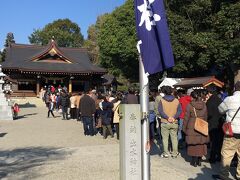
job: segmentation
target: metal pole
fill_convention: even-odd
[[[149,148],[150,144],[149,137],[149,123],[148,114],[149,94],[149,90],[148,75],[146,75],[142,61],[141,56],[139,56],[139,68],[140,88],[140,103],[142,115],[142,139],[142,180],[150,180],[150,161]]]

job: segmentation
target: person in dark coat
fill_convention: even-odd
[[[60,105],[62,109],[62,110],[63,119],[61,120],[65,120],[68,119],[67,111],[70,104],[70,100],[68,95],[64,90],[61,92],[60,99]]]
[[[222,99],[219,97],[218,96],[216,92],[216,87],[211,87],[207,89],[209,98],[207,102],[206,103],[208,114],[209,134],[211,146],[209,162],[212,163],[214,163],[221,160],[221,149],[224,135],[222,130],[223,120],[223,115],[219,112],[218,107],[222,102]]]
[[[124,101],[124,104],[138,104],[139,102],[138,101],[138,97],[134,94],[134,90],[130,88],[128,91],[128,95],[127,93],[126,98]]]
[[[43,99],[44,97],[44,101],[47,108],[49,105],[50,100],[49,102],[50,98],[50,91],[45,91],[44,95]]]
[[[194,107],[197,115],[197,117],[198,117],[207,121],[207,109],[206,104],[202,101],[201,97],[197,91],[193,91],[191,94],[192,99],[191,103],[187,106],[186,112],[184,117],[183,126],[183,130],[186,135],[187,150],[187,154],[192,157],[191,163],[190,164],[195,167],[197,166],[201,166],[201,157],[207,155],[207,144],[209,141],[209,137],[203,135],[195,130],[194,128],[196,117],[194,110]]]
[[[107,128],[110,133],[112,138],[114,137],[111,126],[112,120],[113,111],[112,113],[113,103],[111,102],[109,102],[106,96],[104,96],[102,104],[102,108],[101,115],[102,122],[103,134],[103,138],[106,139],[107,137]]]
[[[84,93],[84,94],[81,98],[80,102],[79,107],[80,112],[82,121],[83,121],[84,135],[87,136],[89,135],[92,136],[94,135],[94,132],[93,123],[95,111],[96,111],[95,102],[90,96],[90,92],[88,91]]]

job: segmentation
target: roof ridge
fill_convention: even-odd
[[[69,63],[73,63],[72,60],[63,53],[62,50],[65,50],[63,49],[61,50],[58,46],[56,42],[53,40],[51,40],[49,44],[41,51],[43,52],[40,52],[36,55],[31,58],[32,61],[38,60],[50,53],[51,54],[52,49],[55,56],[55,54],[56,54],[60,56],[62,59],[63,57],[63,60]]]
[[[11,47],[25,47],[23,48],[28,47],[30,48],[31,47],[41,48],[44,48],[45,46],[33,44],[23,44],[17,43],[13,43],[12,42]]]
[[[79,47],[58,47],[59,49],[72,50],[77,50],[88,51],[88,49],[87,48]]]
[[[204,76],[200,77],[194,77],[184,78],[182,78],[186,80],[187,79],[197,79],[210,78],[215,78],[215,76]]]
[[[11,47],[29,48],[45,48],[49,46],[49,44],[42,46],[44,45],[29,44],[13,43],[12,42]],[[84,47],[62,47],[58,46],[59,49],[73,50],[77,50],[88,51],[88,49]]]

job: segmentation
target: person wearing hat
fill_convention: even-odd
[[[225,135],[221,151],[221,163],[220,174],[216,175],[212,175],[213,178],[223,180],[230,179],[229,176],[230,164],[236,152],[239,161],[240,157],[240,112],[238,111],[240,107],[240,81],[238,81],[234,86],[235,91],[232,96],[230,96],[226,97],[222,103],[218,106],[220,113],[225,114],[226,112],[226,122],[231,122],[232,132],[233,132],[233,136],[231,136]],[[240,163],[238,162],[236,173],[236,179],[240,179]]]

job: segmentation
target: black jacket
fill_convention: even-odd
[[[60,105],[65,107],[69,107],[70,103],[70,100],[68,95],[66,94],[62,94],[60,97]]]
[[[92,116],[95,112],[96,111],[95,102],[90,96],[85,94],[85,96],[84,94],[81,98],[79,107],[82,118],[83,116],[88,117],[92,117]]]
[[[102,124],[105,125],[110,125],[112,120],[112,113],[113,103],[105,101],[104,102],[103,100],[102,105],[103,110],[101,112]]]
[[[220,128],[222,128],[223,120],[223,115],[219,113],[218,107],[222,102],[222,100],[216,95],[212,95],[208,100],[206,103],[208,114],[208,118],[207,118],[209,126],[209,131],[213,129]]]

